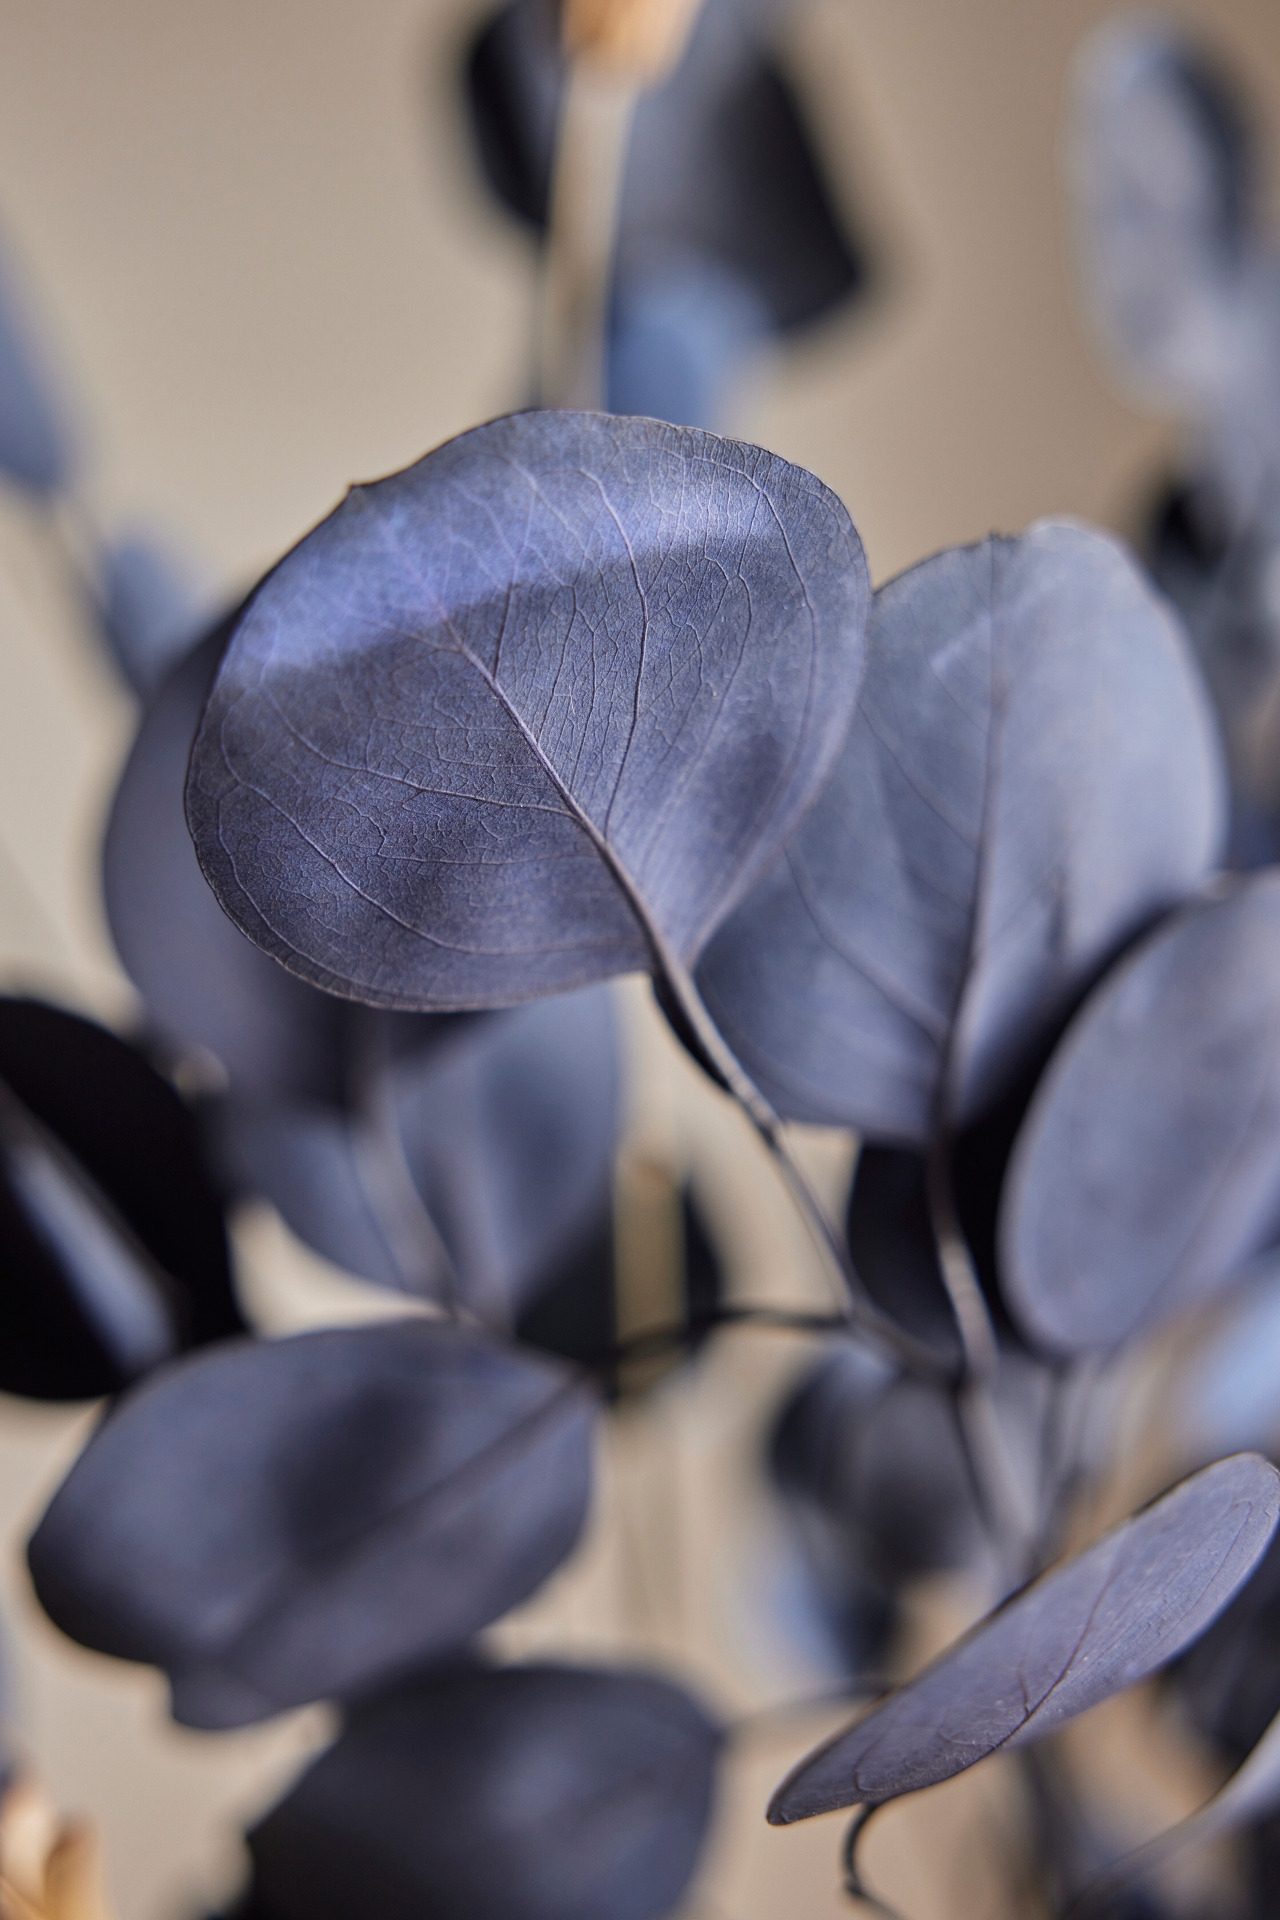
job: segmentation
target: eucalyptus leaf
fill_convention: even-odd
[[[69,1012],[26,998],[0,998],[0,1079],[5,1117],[0,1125],[0,1237],[4,1283],[0,1296],[0,1388],[33,1397],[74,1400],[111,1392],[173,1351],[241,1331],[243,1324],[233,1292],[221,1203],[208,1179],[193,1118],[174,1090],[138,1052],[98,1025]]]
[[[867,590],[862,548],[840,503],[812,477],[759,450],[646,420],[548,413],[512,416],[459,437],[402,474],[357,490],[278,566],[247,609],[222,663],[192,755],[187,812],[204,870],[228,913],[262,946],[308,982],[378,1005],[439,1011],[532,999],[632,970],[683,968],[796,828],[836,755],[857,694]]]
[[[1280,870],[1268,869],[1173,918],[1099,986],[1076,1018],[1035,1097],[1014,1154],[1002,1204],[1001,1247],[1006,1299],[1021,1328],[1038,1344],[1063,1353],[1110,1348],[1152,1319],[1207,1296],[1235,1277],[1250,1259],[1280,1238]]]
[[[721,1733],[687,1695],[666,1681],[644,1675],[533,1666],[490,1671],[461,1668],[425,1678],[357,1711],[339,1740],[248,1836],[255,1870],[247,1912],[257,1920],[349,1920],[373,1912],[386,1920],[594,1920],[657,1920],[673,1911],[693,1872],[709,1819]]]
[[[0,255],[0,474],[39,495],[51,495],[66,487],[73,476],[74,454],[64,406],[37,342],[38,329],[30,315],[11,265]]]
[[[191,561],[173,542],[149,530],[137,530],[117,540],[106,549],[101,562],[102,625],[107,643],[128,685],[143,698],[150,695],[197,642],[208,622],[205,616],[206,593]]]
[[[1104,340],[1130,376],[1165,398],[1198,411],[1217,402],[1228,377],[1242,290],[1258,223],[1259,179],[1250,128],[1232,83],[1210,53],[1171,22],[1148,16],[1109,22],[1088,41],[1078,62],[1070,156],[1081,260],[1093,318]]]
[[[972,1121],[1021,1080],[1106,960],[1156,914],[1190,892],[1214,863],[1224,834],[1225,794],[1212,718],[1176,622],[1114,540],[1073,523],[1042,521],[1021,536],[945,551],[878,591],[869,631],[868,669],[857,714],[831,781],[784,855],[713,938],[696,975],[706,1005],[741,1062],[785,1118],[856,1127],[876,1139],[922,1144],[938,1124]]]
[[[846,1234],[853,1263],[871,1298],[897,1322],[939,1354],[946,1364],[955,1368],[963,1357],[958,1328],[942,1275],[929,1200],[926,1157],[914,1149],[868,1143],[859,1152],[846,1213]]]
[[[1000,1748],[1038,1740],[1067,1720],[1169,1663],[1208,1626],[1250,1574],[1268,1545],[1280,1511],[1280,1474],[1258,1455],[1241,1454],[1210,1466],[1024,1589],[870,1713],[802,1761],[778,1790],[768,1810],[771,1823],[784,1824],[857,1803],[875,1805],[950,1778]]]
[[[654,267],[677,256],[728,272],[759,304],[771,326],[787,328],[810,320],[864,289],[869,279],[868,255],[836,208],[798,99],[774,48],[779,8],[736,0],[704,0],[683,58],[667,82],[648,90],[638,103],[619,210],[618,291],[634,299]],[[565,74],[555,9],[539,0],[515,0],[484,24],[467,57],[466,90],[479,158],[491,189],[514,215],[538,227],[546,226],[555,136]]]
[[[170,1677],[175,1717],[189,1725],[235,1725],[323,1696],[367,1689],[420,1662],[447,1654],[533,1591],[571,1550],[583,1523],[589,1488],[590,1397],[562,1368],[448,1324],[414,1320],[233,1345],[162,1369],[124,1399],[96,1433],[55,1496],[29,1544],[29,1560],[40,1603],[63,1632],[96,1650],[161,1666]]]

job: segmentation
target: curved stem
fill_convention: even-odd
[[[848,1305],[847,1324],[863,1338],[884,1351],[914,1376],[935,1382],[950,1378],[948,1369],[933,1352],[884,1313],[869,1296],[856,1270],[843,1236],[837,1231],[785,1141],[780,1118],[726,1044],[705,1008],[690,972],[664,955],[662,959],[666,986],[704,1056],[728,1092],[744,1110],[783,1175],[809,1231]]]
[[[856,1862],[857,1847],[862,1834],[878,1807],[874,1805],[863,1805],[857,1810],[845,1834],[841,1857],[844,1876],[844,1890],[849,1897],[868,1906],[887,1920],[903,1920],[897,1911],[868,1890],[860,1877]]]

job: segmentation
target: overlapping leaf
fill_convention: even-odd
[[[648,421],[573,414],[527,414],[474,430],[378,485],[357,490],[275,570],[249,607],[224,658],[192,756],[187,812],[203,866],[228,913],[262,946],[304,979],[377,1005],[440,1010],[517,1002],[656,964],[686,964],[799,823],[837,751],[856,696],[867,588],[861,548],[841,505],[813,478],[758,450]]]
[[[221,1206],[205,1172],[193,1119],[171,1086],[133,1049],[91,1021],[29,999],[0,999],[0,1235],[4,1288],[0,1297],[0,1388],[40,1398],[74,1399],[112,1392],[174,1351],[240,1331],[243,1324],[233,1295]]]
[[[1030,1742],[1171,1661],[1206,1628],[1250,1574],[1268,1545],[1280,1511],[1280,1474],[1259,1456],[1243,1453],[1204,1469],[1081,1553],[1035,1581],[859,1722],[805,1759],[782,1785],[770,1805],[769,1820],[780,1825],[857,1803],[874,1805],[952,1777],[1003,1746]]]
[[[834,775],[785,855],[714,937],[696,975],[706,1003],[735,1052],[784,1117],[854,1126],[874,1136],[919,1143],[940,1120],[961,1124],[989,1108],[1028,1068],[1099,967],[1123,941],[1197,884],[1219,852],[1225,800],[1211,717],[1176,624],[1114,541],[1071,523],[1042,522],[1024,535],[946,552],[902,575],[876,594],[863,696]]]
[[[1006,1295],[1020,1325],[1040,1344],[1065,1352],[1111,1347],[1154,1316],[1206,1296],[1280,1236],[1280,870],[1267,869],[1212,902],[1190,909],[1147,942],[1095,991],[1073,1024],[1032,1104],[1012,1162],[1002,1206],[1001,1238]]]
[[[571,1549],[583,1522],[589,1486],[589,1398],[560,1368],[449,1325],[416,1320],[228,1346],[162,1370],[124,1399],[95,1435],[56,1495],[29,1545],[37,1596],[57,1625],[87,1646],[166,1669],[176,1718],[195,1725],[236,1725],[308,1700],[365,1689],[410,1666],[450,1652],[535,1589]]]
[[[489,1671],[463,1668],[428,1677],[360,1710],[337,1743],[248,1837],[255,1869],[248,1910],[255,1920],[345,1920],[362,1911],[397,1920],[601,1920],[656,1920],[673,1911],[695,1865],[708,1821],[720,1733],[686,1694],[656,1678],[545,1666]]]
[[[443,1016],[379,1014],[355,1008],[296,979],[247,940],[223,914],[200,871],[182,813],[182,788],[192,737],[227,638],[222,628],[172,674],[149,704],[114,801],[104,852],[105,890],[113,938],[155,1021],[173,1040],[211,1052],[227,1072],[228,1092],[216,1125],[220,1156],[235,1186],[267,1194],[297,1233],[328,1258],[373,1282],[438,1297],[456,1287],[474,1308],[506,1316],[540,1289],[606,1211],[619,1098],[612,1012],[601,988],[479,1020]]]

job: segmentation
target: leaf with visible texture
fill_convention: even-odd
[[[1209,1296],[1280,1236],[1280,870],[1269,869],[1176,917],[1103,981],[1075,1019],[1033,1101],[1016,1147],[1003,1200],[1000,1233],[1005,1297],[1021,1329],[1039,1344],[1062,1353],[1111,1348],[1153,1318]]]
[[[1043,521],[1022,535],[943,552],[878,591],[869,631],[868,667],[858,710],[832,779],[784,855],[715,936],[696,973],[705,1003],[739,1060],[785,1118],[855,1127],[872,1137],[921,1144],[938,1124],[964,1124],[992,1106],[1027,1071],[1103,963],[1157,913],[1191,892],[1214,862],[1223,837],[1225,798],[1213,720],[1177,624],[1114,540],[1071,523]]]
[[[428,1676],[356,1711],[340,1739],[248,1836],[254,1869],[248,1909],[254,1920],[347,1920],[359,1912],[383,1920],[582,1920],[657,1920],[673,1911],[694,1869],[708,1826],[721,1733],[691,1699],[671,1683],[647,1676],[534,1665],[493,1671],[461,1669]]]
[[[308,982],[382,1006],[440,1011],[532,999],[629,971],[689,966],[706,939],[794,831],[836,756],[856,698],[868,587],[861,547],[841,504],[811,476],[759,450],[648,420],[537,412],[499,420],[448,443],[405,472],[358,490],[287,557],[258,591],[227,650],[193,751],[187,811],[202,864],[226,910],[261,945]]]
[[[170,1677],[175,1717],[189,1725],[235,1726],[323,1696],[364,1690],[417,1663],[449,1653],[534,1590],[571,1550],[583,1523],[589,1488],[590,1394],[560,1367],[447,1324],[413,1320],[228,1346],[165,1368],[128,1396],[99,1428],[47,1509],[27,1550],[38,1598],[61,1630],[95,1650],[162,1666]]]
[[[785,1824],[856,1803],[875,1805],[952,1777],[1002,1747],[1036,1741],[1074,1716],[1168,1664],[1207,1627],[1248,1577],[1269,1544],[1280,1510],[1280,1474],[1260,1456],[1243,1453],[1207,1468],[1017,1594],[877,1708],[801,1762],[776,1793],[768,1811],[771,1823]]]
[[[65,488],[73,477],[73,449],[63,407],[36,343],[38,331],[28,316],[11,266],[0,256],[0,473],[37,494],[48,495]]]
[[[221,1203],[209,1182],[193,1117],[173,1088],[130,1046],[90,1020],[35,1000],[0,997],[0,1085],[8,1089],[0,1214],[4,1283],[0,1301],[0,1389],[35,1397],[72,1400],[111,1392],[177,1347],[202,1344],[243,1330],[232,1286]]]

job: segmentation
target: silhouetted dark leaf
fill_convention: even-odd
[[[474,430],[378,485],[357,490],[278,567],[253,600],[225,656],[193,753],[187,809],[202,862],[226,909],[260,944],[309,981],[378,1005],[440,1010],[517,1002],[632,970],[685,965],[794,830],[836,754],[856,696],[867,588],[861,548],[841,504],[811,476],[755,449],[649,421],[535,412]]]
[[[1169,1662],[1203,1631],[1245,1580],[1268,1545],[1280,1508],[1280,1474],[1259,1456],[1244,1453],[1209,1467],[1019,1593],[862,1720],[807,1757],[780,1787],[768,1811],[772,1823],[783,1824],[856,1803],[876,1804],[951,1777],[1001,1747],[1032,1741]]]
[[[955,1319],[942,1276],[929,1204],[926,1158],[913,1149],[865,1144],[858,1155],[846,1216],[847,1239],[855,1267],[870,1296],[903,1327],[934,1349],[950,1365],[958,1364],[963,1355]]]
[[[38,1598],[58,1626],[85,1645],[167,1670],[176,1718],[193,1725],[234,1725],[314,1698],[367,1688],[416,1663],[448,1653],[531,1592],[569,1552],[583,1523],[589,1484],[589,1397],[560,1368],[459,1328],[418,1320],[235,1345],[167,1368],[126,1397],[95,1435],[52,1501],[29,1546]]]
[[[720,1733],[686,1694],[655,1677],[530,1666],[432,1675],[358,1712],[341,1738],[248,1837],[255,1870],[249,1910],[259,1920],[353,1920],[362,1913],[399,1920],[657,1920],[673,1911],[695,1865],[708,1822]]]
[[[1018,1322],[1037,1343],[1065,1352],[1112,1347],[1152,1317],[1206,1296],[1280,1234],[1280,870],[1268,869],[1213,902],[1191,908],[1154,936],[1102,983],[1072,1024],[1032,1104],[1015,1152],[1002,1207],[1001,1238],[1006,1297]]]
[[[204,1172],[193,1118],[174,1090],[132,1048],[89,1020],[29,999],[0,999],[0,1086],[7,1088],[0,1207],[3,1283],[0,1289],[0,1388],[40,1398],[75,1399],[111,1392],[171,1352],[240,1331],[243,1325],[232,1291],[221,1207]]]
[[[180,801],[191,740],[227,636],[224,628],[169,677],[148,708],[114,802],[104,853],[105,886],[113,936],[155,1022],[177,1042],[206,1047],[226,1070],[230,1086],[216,1127],[220,1158],[234,1185],[269,1196],[296,1233],[332,1261],[375,1283],[440,1297],[455,1281],[472,1307],[506,1315],[533,1297],[607,1206],[618,1102],[616,1044],[608,994],[598,988],[486,1019],[380,1014],[356,1008],[297,980],[243,936],[222,912],[199,869]]]
[[[618,286],[633,296],[655,270],[659,276],[673,260],[699,261],[732,277],[776,328],[808,321],[863,288],[868,274],[863,249],[849,238],[834,207],[791,87],[771,48],[771,8],[741,5],[741,0],[706,0],[681,63],[667,82],[647,92],[638,104],[619,212]],[[557,10],[542,0],[517,0],[483,27],[468,57],[467,89],[477,146],[491,188],[516,216],[540,227],[546,223],[555,135],[564,71],[558,43]]]
[[[1023,536],[948,551],[900,576],[875,596],[867,676],[845,749],[821,798],[782,858],[712,940],[696,976],[709,1010],[747,1069],[785,1117],[854,1126],[873,1136],[921,1143],[938,1123],[975,1119],[1017,1081],[1105,960],[1157,912],[1189,893],[1212,864],[1221,843],[1225,796],[1211,716],[1178,628],[1122,550],[1109,538],[1070,523],[1042,522]]]
[[[36,329],[27,313],[11,266],[0,256],[0,473],[38,494],[51,494],[66,486],[72,477],[73,453],[64,411],[36,343]]]
[[[170,543],[153,534],[136,533],[114,543],[104,555],[102,565],[102,614],[106,640],[128,684],[141,696],[147,698],[194,645],[209,622],[202,618],[204,597],[189,561]]]

